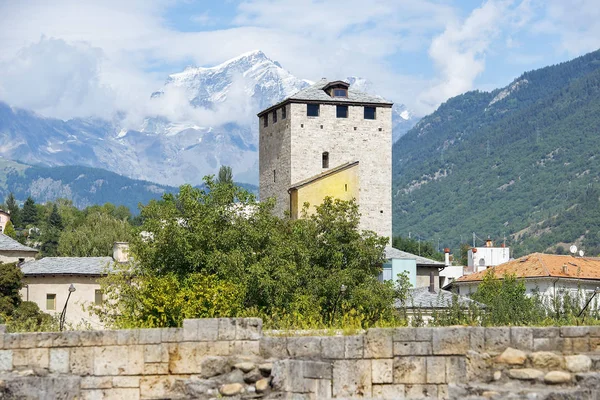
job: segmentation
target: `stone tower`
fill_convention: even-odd
[[[356,198],[361,216],[361,227],[391,238],[391,174],[392,128],[391,103],[381,98],[353,90],[348,83],[341,81],[328,81],[323,79],[259,113],[259,180],[261,201],[274,196],[276,200],[276,212],[281,215],[288,211],[296,218],[305,201],[310,202],[312,210],[326,195],[344,199]]]

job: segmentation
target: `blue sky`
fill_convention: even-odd
[[[63,118],[92,115],[106,117],[118,111],[126,111],[161,86],[168,74],[180,71],[187,65],[212,66],[249,50],[260,49],[298,77],[309,79],[361,76],[371,81],[379,93],[397,102],[403,103],[420,115],[427,114],[448,98],[473,89],[489,90],[506,85],[523,72],[570,59],[600,48],[600,8],[597,0],[459,0],[278,0],[211,1],[203,0],[119,0],[88,1],[72,0],[22,0],[18,2],[0,2],[0,70],[0,99],[16,106],[32,109],[45,115]]]

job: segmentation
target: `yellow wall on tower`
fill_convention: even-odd
[[[301,217],[301,213],[304,203],[309,203],[308,215],[315,213],[315,206],[322,204],[324,198],[328,196],[342,200],[350,200],[354,199],[359,200],[359,185],[358,162],[353,165],[315,178],[309,182],[298,186],[290,191],[291,217],[296,218]]]

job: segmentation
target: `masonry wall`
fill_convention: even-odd
[[[24,261],[31,261],[35,260],[36,252],[26,251],[0,251],[0,262],[5,263],[12,263],[19,262],[19,259],[24,259]]]
[[[319,336],[295,337],[263,336],[260,319],[205,319],[185,321],[183,328],[0,335],[0,391],[6,395],[43,392],[46,398],[111,399],[208,398],[249,396],[253,398],[323,399],[328,398],[465,398],[452,396],[454,386],[495,380],[500,371],[510,377],[518,376],[523,367],[538,374],[538,378],[522,378],[530,388],[552,369],[562,370],[562,384],[570,387],[586,378],[590,370],[598,369],[600,350],[600,327],[529,328],[525,327],[482,328],[474,327],[372,329],[363,334],[348,336]],[[586,353],[590,356],[568,356],[575,353]],[[575,367],[573,361],[583,361]],[[508,351],[513,357],[504,357]]]

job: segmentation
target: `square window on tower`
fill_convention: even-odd
[[[376,118],[376,108],[374,107],[364,107],[364,119],[375,120]]]
[[[322,168],[329,168],[329,153],[327,152],[323,152],[322,155]]]
[[[336,117],[339,118],[348,118],[348,106],[338,105],[336,107]]]
[[[307,104],[307,116],[310,117],[318,117],[319,115],[319,104]]]

